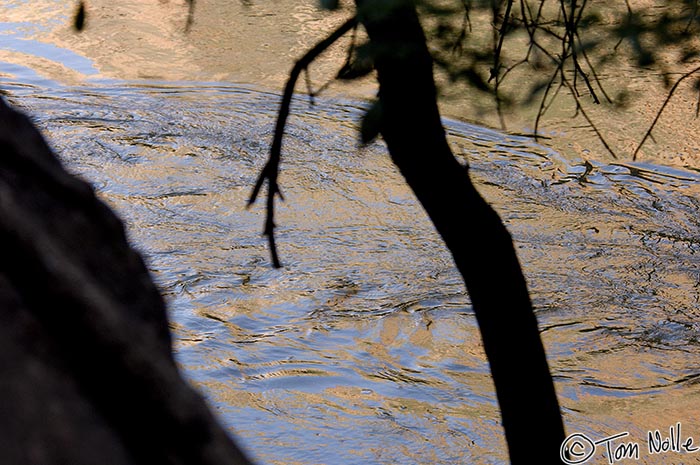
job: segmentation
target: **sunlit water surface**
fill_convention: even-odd
[[[6,63],[0,85],[11,101],[31,114],[69,169],[90,181],[127,222],[131,241],[144,253],[155,278],[169,302],[177,358],[186,376],[199,386],[232,434],[260,464],[501,464],[507,457],[492,382],[468,296],[448,253],[379,142],[360,149],[356,135],[364,104],[341,100],[296,100],[285,140],[281,182],[286,201],[278,206],[278,239],[284,269],[272,270],[263,230],[264,206],[244,207],[250,190],[267,155],[280,96],[257,88],[222,83],[94,81],[90,86],[66,87],[41,78],[28,69]],[[498,210],[512,234],[527,277],[569,433],[582,432],[594,440],[622,432],[642,446],[638,463],[692,463],[697,456],[685,454],[649,455],[646,432],[682,423],[683,434],[700,441],[700,380],[698,231],[699,173],[622,160],[604,164],[560,155],[529,140],[453,121],[445,121],[453,150],[470,169],[481,192]],[[602,446],[591,461],[608,463]]]

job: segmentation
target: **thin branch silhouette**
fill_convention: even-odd
[[[590,117],[589,117],[580,101],[580,100],[573,87],[573,85],[568,79],[564,79],[563,84],[568,87],[574,98],[576,106],[576,112],[581,114],[588,123],[591,128],[595,133],[599,140],[614,159],[618,158],[614,151],[607,142],[605,138],[600,131],[597,126]]]
[[[646,132],[633,154],[633,160],[635,160],[639,152],[648,138],[652,137],[652,132],[659,120],[664,110],[680,84],[685,80],[700,71],[700,66],[699,66],[681,76],[671,88],[664,102],[658,111],[652,123]]]
[[[273,267],[278,268],[282,267],[278,253],[274,233],[275,226],[274,219],[274,200],[276,195],[284,200],[279,186],[277,182],[281,157],[282,142],[293,96],[295,87],[300,74],[322,53],[346,33],[354,28],[357,23],[357,17],[352,17],[345,22],[324,39],[318,43],[294,64],[286,84],[276,124],[274,136],[268,161],[260,173],[247,204],[249,208],[256,200],[265,181],[268,185],[266,207],[267,211],[264,232],[268,239]]]
[[[194,22],[194,16],[195,0],[185,0],[188,5],[188,12],[186,21],[185,30],[186,33],[190,31],[192,26]]]

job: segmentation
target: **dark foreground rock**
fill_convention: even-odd
[[[123,223],[95,195],[91,186],[66,172],[31,122],[0,99],[0,462],[7,465],[70,464],[245,464],[249,463],[213,417],[201,397],[181,377],[173,359],[164,303],[138,253],[127,244]]]

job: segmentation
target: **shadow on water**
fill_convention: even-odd
[[[278,239],[285,268],[272,270],[262,230],[264,211],[243,206],[267,153],[279,96],[251,87],[208,83],[100,81],[88,87],[65,87],[25,74],[21,80],[3,78],[0,83],[14,103],[30,112],[70,169],[89,179],[128,223],[130,237],[147,256],[152,272],[169,301],[178,360],[189,377],[204,390],[223,420],[262,463],[389,464],[504,463],[506,455],[494,392],[468,296],[447,252],[379,143],[360,149],[356,132],[364,104],[340,100],[296,101],[285,144],[281,183],[287,201],[280,206]],[[568,159],[529,140],[453,121],[445,122],[454,149],[468,164],[480,190],[501,214],[514,238],[529,284],[569,432],[582,431],[596,438],[628,430],[642,442],[647,428],[666,428],[678,420],[700,432],[697,416],[700,372],[698,332],[698,218],[700,173],[622,160],[607,164],[582,159]]]

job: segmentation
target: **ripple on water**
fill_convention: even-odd
[[[263,463],[503,463],[506,455],[493,388],[470,303],[451,259],[379,143],[360,149],[355,131],[364,105],[340,100],[318,100],[313,108],[299,97],[286,139],[281,182],[287,201],[278,205],[278,238],[285,269],[270,269],[266,240],[262,237],[263,207],[244,208],[250,188],[266,156],[279,96],[248,87],[222,84],[104,82],[95,86],[69,88],[36,83],[27,86],[3,79],[13,101],[30,110],[68,166],[90,180],[127,221],[130,237],[147,256],[150,268],[170,303],[178,359],[191,379],[202,387],[224,420]],[[502,216],[512,234],[529,283],[569,430],[603,436],[620,428],[641,431],[661,421],[700,427],[687,408],[697,409],[698,339],[698,198],[700,178],[696,172],[628,161],[602,162],[566,158],[523,137],[508,135],[462,123],[445,121],[452,146],[469,167],[481,191]]]

